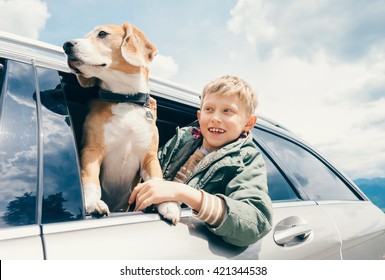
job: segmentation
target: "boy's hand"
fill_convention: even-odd
[[[166,181],[158,180],[150,180],[143,183],[137,185],[131,195],[129,200],[129,204],[132,204],[136,199],[136,207],[135,211],[139,211],[144,209],[153,204],[157,204],[157,208],[159,213],[165,218],[172,221],[175,226],[180,220],[181,209],[178,201],[176,203],[177,191],[178,185],[177,187],[176,183]]]
[[[135,211],[140,211],[154,204],[157,204],[168,201],[178,201],[177,195],[178,193],[178,183],[160,180],[149,180],[145,182],[138,184],[134,189],[131,195],[129,200],[129,204],[133,204],[136,200],[136,206]]]
[[[158,211],[166,218],[172,220],[174,224],[179,221],[180,213],[180,208],[177,210],[173,204],[181,202],[186,204],[196,211],[200,211],[203,199],[202,192],[182,183],[160,180],[154,179],[156,180],[149,180],[136,186],[133,191],[129,199],[129,203],[131,206],[136,200],[136,207],[135,211],[140,211],[154,204],[158,205]],[[167,204],[162,206],[157,204]]]

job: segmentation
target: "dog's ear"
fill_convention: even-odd
[[[83,75],[77,74],[76,76],[78,81],[81,86],[85,88],[92,87],[98,84],[98,79],[94,77],[88,78],[84,77]]]
[[[150,43],[145,36],[140,30],[133,26],[125,22],[122,26],[125,32],[125,36],[122,43],[121,50],[123,58],[129,63],[135,66],[148,66],[158,52],[155,46]]]

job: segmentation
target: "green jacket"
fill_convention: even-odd
[[[209,226],[210,231],[223,238],[227,242],[239,246],[247,246],[257,241],[269,232],[272,226],[272,207],[271,200],[267,193],[267,183],[266,166],[261,154],[252,141],[252,135],[250,134],[245,138],[241,138],[212,153],[208,154],[194,169],[190,177],[186,179],[186,184],[196,189],[202,189],[207,192],[219,196],[225,200],[228,214],[220,226],[216,228]],[[165,180],[172,180],[179,169],[196,149],[201,146],[203,138],[198,127],[185,127],[177,130],[176,135],[165,144],[159,151],[159,157]]]

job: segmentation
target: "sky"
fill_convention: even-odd
[[[112,0],[68,0],[64,1],[48,0],[0,0],[0,30],[14,33],[60,46],[67,40],[82,37],[97,25],[131,23],[138,27],[159,50],[159,54],[151,66],[151,74],[162,77],[200,92],[207,82],[223,75],[237,75],[251,84],[260,99],[257,113],[279,122],[310,144],[338,168],[354,179],[363,178],[385,177],[385,4],[384,0],[278,0],[274,1],[264,0]]]

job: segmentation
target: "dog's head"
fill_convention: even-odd
[[[114,73],[118,75],[125,74],[137,74],[144,73],[148,80],[148,65],[157,53],[157,49],[149,42],[144,34],[138,29],[129,23],[125,23],[120,26],[114,25],[109,25],[99,26],[95,28],[82,39],[77,39],[65,42],[63,48],[67,56],[67,62],[69,67],[77,76],[79,83],[84,87],[90,87],[96,85],[100,79],[108,84],[108,79],[113,80]]]

